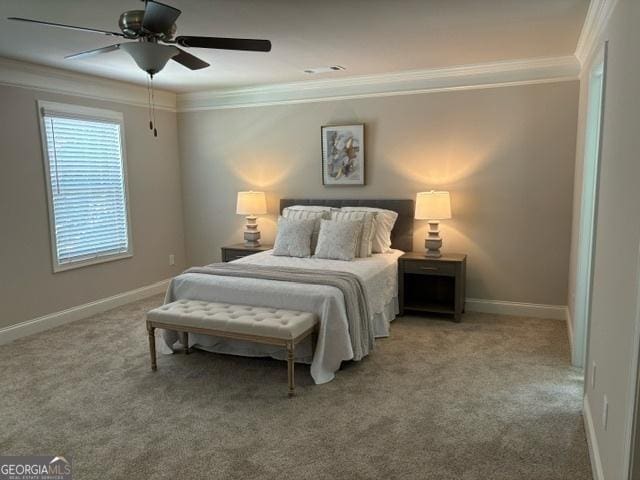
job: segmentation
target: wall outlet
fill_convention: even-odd
[[[595,362],[595,360],[592,364],[591,375],[591,382],[590,380],[591,385],[591,389],[595,389],[596,381],[596,374],[597,366]]]
[[[170,254],[169,257],[169,266],[174,266],[175,264],[175,256],[174,254]]]
[[[602,416],[602,422],[603,428],[606,432],[607,428],[608,418],[608,414],[609,408],[608,399],[606,395],[604,395],[603,407]]]

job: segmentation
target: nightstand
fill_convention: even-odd
[[[272,249],[274,247],[271,245],[261,245],[256,247],[252,246],[247,246],[243,243],[238,243],[240,244],[235,244],[221,247],[221,257],[223,262],[228,262],[250,255]]]
[[[408,252],[398,259],[400,316],[406,311],[423,312],[445,314],[452,314],[455,321],[459,322],[464,311],[466,270],[466,254],[443,254],[440,258],[427,257],[421,252]]]

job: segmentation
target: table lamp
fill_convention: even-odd
[[[429,227],[427,237],[425,240],[426,254],[427,257],[437,258],[441,257],[440,249],[442,245],[442,239],[439,234],[439,220],[451,219],[450,194],[446,191],[431,191],[427,192],[421,192],[417,193],[415,215],[415,219],[423,220],[427,220]]]
[[[245,215],[247,222],[245,226],[244,235],[245,245],[249,247],[256,247],[260,245],[260,240],[261,235],[258,229],[256,214],[267,214],[266,204],[266,200],[264,192],[259,192],[250,191],[246,192],[238,192],[237,197],[237,203],[236,214]]]

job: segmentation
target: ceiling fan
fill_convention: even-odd
[[[90,50],[66,56],[67,60],[105,53],[121,49],[127,52],[141,69],[149,75],[148,84],[149,128],[157,138],[154,99],[153,76],[162,70],[170,59],[192,70],[199,70],[210,66],[210,64],[176,46],[216,49],[267,52],[271,51],[271,42],[267,40],[194,36],[174,36],[176,32],[176,21],[182,11],[154,0],[142,0],[145,4],[145,10],[130,10],[121,14],[118,22],[121,32],[116,32],[9,16],[9,20],[33,23],[47,26],[94,33],[123,38],[131,41]]]
[[[115,44],[66,56],[65,59],[75,59],[122,49],[132,56],[137,65],[151,77],[161,71],[169,60],[173,60],[192,70],[198,70],[210,66],[208,63],[176,46],[201,48],[267,52],[271,51],[271,42],[267,40],[193,36],[174,36],[176,32],[176,21],[182,11],[154,0],[142,0],[145,4],[145,10],[132,10],[123,12],[119,19],[120,32],[116,32],[9,16],[9,20],[33,23],[54,27],[102,34],[136,41]]]

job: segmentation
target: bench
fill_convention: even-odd
[[[182,299],[164,305],[148,312],[146,320],[151,358],[151,366],[153,371],[157,370],[155,339],[155,328],[159,328],[181,332],[185,353],[189,355],[188,333],[195,333],[248,341],[264,344],[281,346],[287,350],[289,397],[294,395],[294,354],[295,346],[310,335],[314,337],[317,324],[316,315],[306,312],[233,304]],[[312,349],[315,344],[315,338],[312,339]]]

